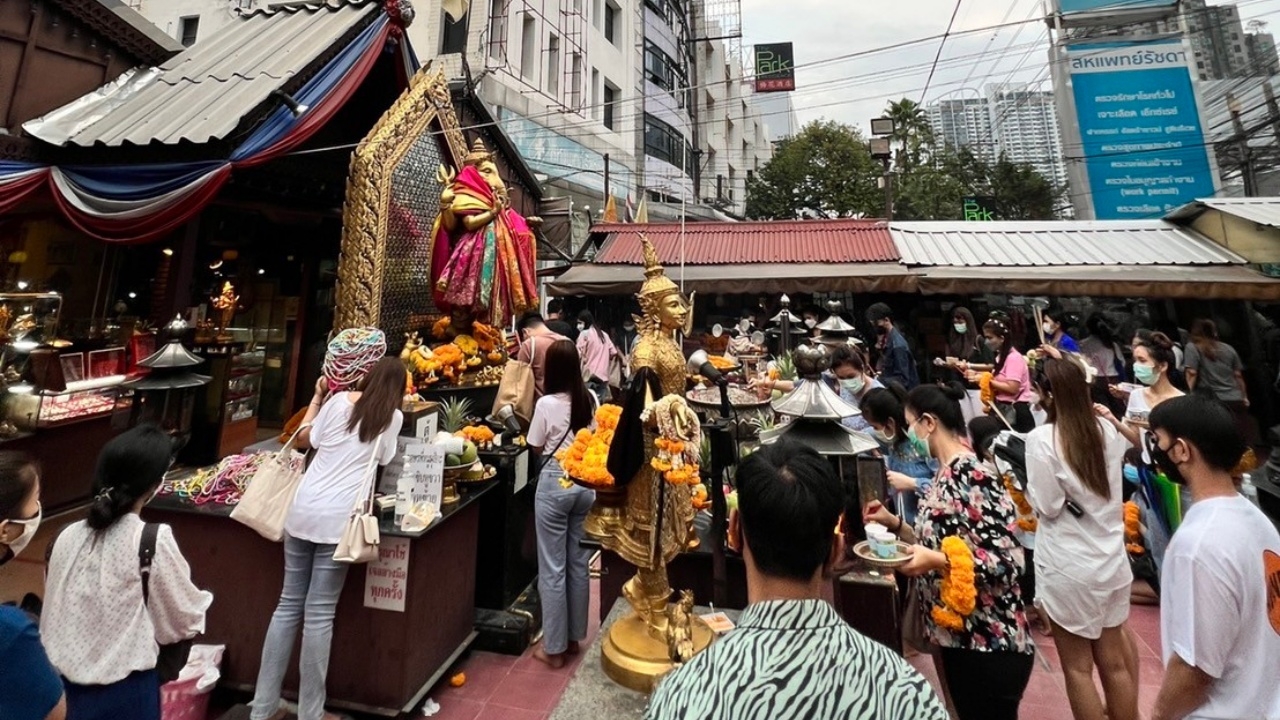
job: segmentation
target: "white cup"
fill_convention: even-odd
[[[871,544],[872,550],[877,557],[888,559],[892,558],[896,555],[897,549],[897,537],[891,533],[885,532],[879,532],[871,537]]]

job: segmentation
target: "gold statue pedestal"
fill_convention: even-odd
[[[651,633],[648,625],[636,612],[632,611],[612,625],[602,642],[602,666],[607,676],[618,684],[635,691],[648,694],[654,690],[661,678],[676,666],[671,659],[666,640],[657,638]],[[708,647],[713,640],[713,632],[707,624],[699,618],[693,617],[691,625],[694,655]]]

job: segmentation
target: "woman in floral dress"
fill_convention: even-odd
[[[909,394],[905,416],[909,441],[922,453],[936,458],[941,466],[937,477],[920,501],[914,529],[876,502],[869,504],[864,519],[883,524],[906,541],[915,543],[913,559],[900,571],[916,578],[926,637],[936,646],[953,706],[959,719],[1018,720],[1018,707],[1032,671],[1033,651],[1018,579],[1024,568],[1024,553],[1013,533],[1017,509],[999,477],[985,470],[964,441],[965,425],[959,402],[965,395],[962,386],[919,386]]]

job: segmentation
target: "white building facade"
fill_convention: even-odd
[[[987,162],[993,162],[1003,156],[1012,161],[1031,165],[1044,177],[1059,187],[1066,187],[1067,177],[1062,142],[1052,92],[1017,84],[1011,85],[990,85],[981,97],[949,99],[933,103],[927,107],[928,120],[936,138],[945,145],[957,148],[964,147]]]

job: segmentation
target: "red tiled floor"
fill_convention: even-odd
[[[549,670],[542,672],[528,672],[513,670],[504,680],[488,705],[542,712],[550,712],[558,702],[571,676],[570,672],[562,670]]]

